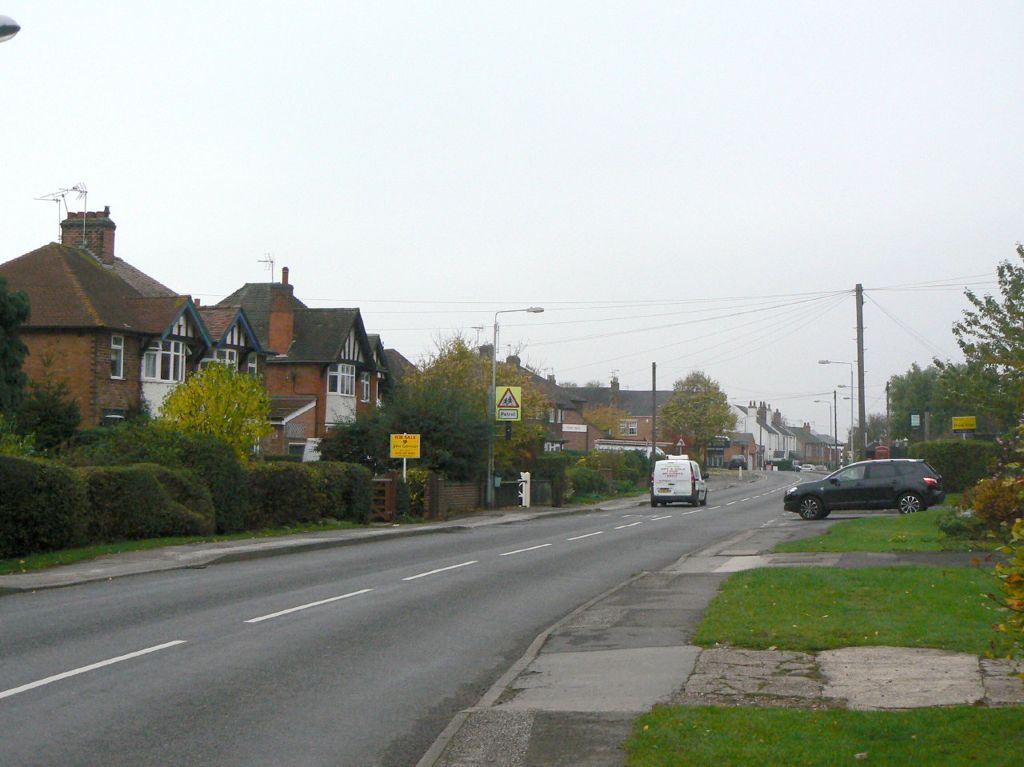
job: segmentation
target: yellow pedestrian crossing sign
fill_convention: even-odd
[[[522,399],[522,387],[501,386],[496,388],[495,393],[496,408],[495,417],[495,421],[513,421],[517,422],[521,421],[521,417],[522,409],[521,405]]]

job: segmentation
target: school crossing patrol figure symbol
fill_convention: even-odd
[[[501,422],[521,422],[522,406],[522,387],[501,386],[496,388],[495,393],[496,409],[495,420]]]

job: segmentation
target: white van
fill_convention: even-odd
[[[707,504],[707,489],[706,480],[702,477],[699,463],[691,460],[685,455],[676,455],[655,463],[651,488],[651,507],[677,502],[687,502],[695,506]]]

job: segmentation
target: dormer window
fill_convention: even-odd
[[[212,363],[217,363],[224,364],[234,369],[238,369],[238,352],[234,349],[214,349],[211,356],[204,358],[199,365],[202,367]]]

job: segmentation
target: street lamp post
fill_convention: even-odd
[[[9,17],[4,15],[0,15],[0,43],[4,42],[14,37],[20,30],[20,26],[14,20]]]
[[[505,313],[525,312],[530,313],[540,313],[544,311],[543,307],[532,306],[527,308],[508,310],[502,310],[495,312],[493,331],[493,336],[491,382],[488,397],[488,460],[487,483],[485,490],[486,507],[492,510],[495,506],[494,479],[494,455],[495,447],[494,428],[496,405],[495,401],[497,357],[499,326],[498,315]]]
[[[818,361],[818,364],[826,365],[829,364],[842,364],[850,366],[850,383],[851,405],[850,428],[850,441],[851,461],[854,457],[854,405],[852,400],[854,391],[854,363],[850,362],[838,361],[822,359]],[[839,388],[846,388],[845,385],[839,385]]]
[[[827,405],[829,409],[829,418],[830,426],[834,421],[834,401],[830,402],[826,400],[814,400],[813,402]],[[830,448],[830,453],[828,461],[829,467],[832,468],[832,448]],[[834,399],[835,397],[835,389],[834,391]]]

